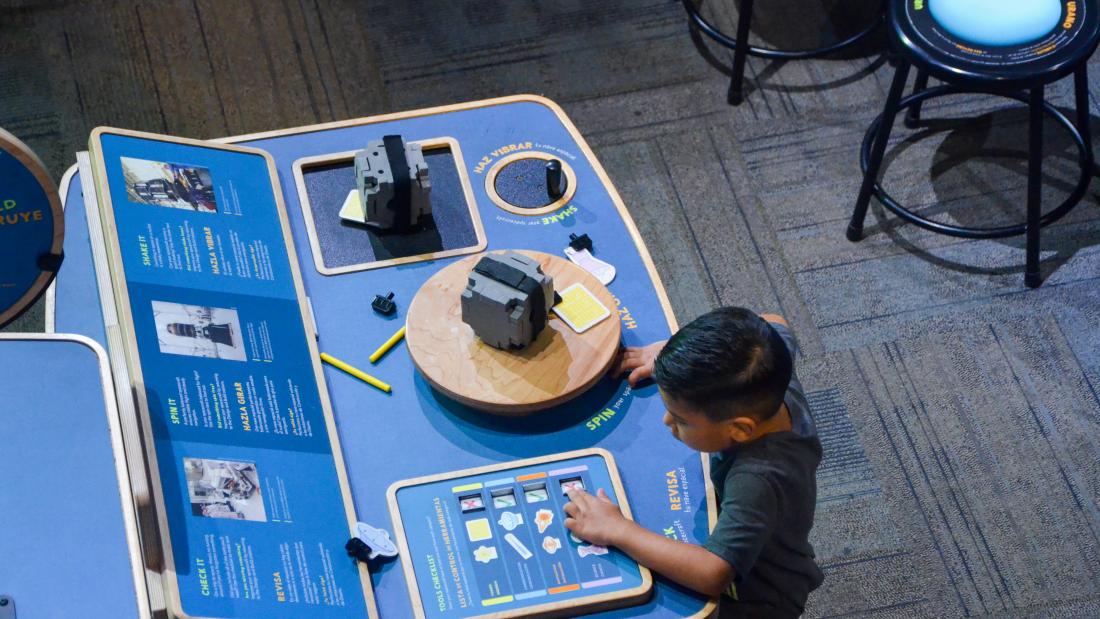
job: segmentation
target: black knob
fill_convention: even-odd
[[[547,193],[552,200],[557,200],[564,194],[567,188],[567,180],[563,173],[563,169],[561,161],[554,159],[546,163],[546,173]]]
[[[352,538],[346,543],[345,548],[349,556],[361,561],[366,562],[369,560],[372,549],[364,542],[361,539],[357,538]]]

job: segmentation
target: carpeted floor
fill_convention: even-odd
[[[724,303],[787,315],[804,345],[800,367],[826,447],[814,541],[829,578],[812,597],[807,617],[1100,616],[1100,220],[1098,184],[1074,213],[1044,232],[1044,287],[1030,291],[1022,286],[1023,241],[970,241],[937,236],[901,224],[874,205],[864,242],[851,245],[842,235],[859,184],[858,149],[864,131],[882,104],[892,68],[878,55],[880,40],[841,59],[788,63],[749,60],[747,102],[736,109],[724,104],[730,53],[693,40],[677,0],[415,2],[158,0],[139,3],[14,2],[0,14],[0,124],[31,143],[59,178],[98,123],[204,138],[534,91],[559,101],[588,137],[622,194],[649,245],[681,322]],[[1021,114],[985,97],[956,97],[928,106],[921,141],[899,128],[884,181],[902,200],[961,223],[1007,222],[1022,215],[1025,134]],[[758,4],[754,40],[801,48],[854,31],[875,11],[875,0],[772,0]],[[1047,204],[1064,196],[1075,172],[1070,142],[1047,124]],[[710,0],[705,12],[731,32],[736,14],[732,2]],[[1071,104],[1069,83],[1050,88],[1057,105]],[[40,329],[41,315],[31,314],[15,328]],[[1092,66],[1093,98],[1100,93],[1100,69]]]

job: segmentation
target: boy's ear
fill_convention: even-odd
[[[733,418],[727,422],[728,426],[729,435],[732,440],[736,442],[746,442],[752,439],[756,432],[758,425],[757,421],[750,417],[743,416]]]

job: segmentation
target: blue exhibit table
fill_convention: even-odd
[[[673,438],[662,423],[664,408],[654,385],[632,390],[623,380],[606,378],[576,400],[526,418],[500,418],[467,408],[436,393],[417,373],[402,343],[373,367],[367,356],[404,323],[404,311],[423,282],[462,253],[487,249],[526,249],[561,255],[572,234],[589,234],[597,257],[617,267],[617,277],[607,286],[619,305],[613,309],[622,325],[624,345],[639,345],[667,338],[675,325],[665,292],[626,208],[583,137],[556,104],[540,97],[517,96],[220,140],[265,150],[274,160],[321,349],[392,384],[392,394],[384,394],[331,367],[324,370],[358,520],[393,530],[386,507],[386,488],[398,480],[594,447],[613,453],[635,518],[645,527],[694,544],[706,539],[715,509],[703,458]],[[341,255],[348,231],[337,227],[330,237],[314,219],[328,217],[347,186],[325,193],[326,184],[315,181],[312,174],[333,174],[333,166],[311,167],[310,162],[354,150],[391,133],[412,141],[448,141],[454,144],[448,155],[456,170],[449,199],[472,201],[467,240],[439,235],[459,253],[406,252],[389,265]],[[55,327],[104,338],[100,305],[110,311],[110,298],[88,282],[87,275],[98,272],[88,245],[87,215],[78,172],[62,188],[66,204],[67,262],[53,290]],[[551,157],[568,164],[569,191],[553,204],[506,208],[507,197],[523,190],[500,185],[508,164],[518,159]],[[609,617],[701,617],[714,609],[706,599],[658,577],[647,603],[600,614]],[[381,617],[408,617],[409,595],[402,570],[392,562],[371,573]],[[386,318],[369,310],[374,295],[394,292],[398,315]],[[327,275],[326,254],[352,267]],[[380,245],[373,245],[368,258],[378,258]]]
[[[90,619],[133,619],[150,617],[119,421],[106,355],[98,344],[82,336],[29,334],[0,334],[0,452],[0,469],[4,470],[0,504],[0,596],[16,609],[17,617],[38,618],[84,617]]]

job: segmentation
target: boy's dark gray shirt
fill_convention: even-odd
[[[821,584],[824,575],[816,564],[808,536],[813,523],[816,500],[816,472],[822,453],[804,390],[796,375],[793,375],[784,399],[791,415],[792,431],[769,434],[753,442],[713,456],[711,474],[720,505],[717,524],[704,546],[734,567],[736,599],[743,602],[768,605],[797,616],[803,609],[809,593]],[[773,323],[794,358],[798,350],[794,337],[786,327]]]

